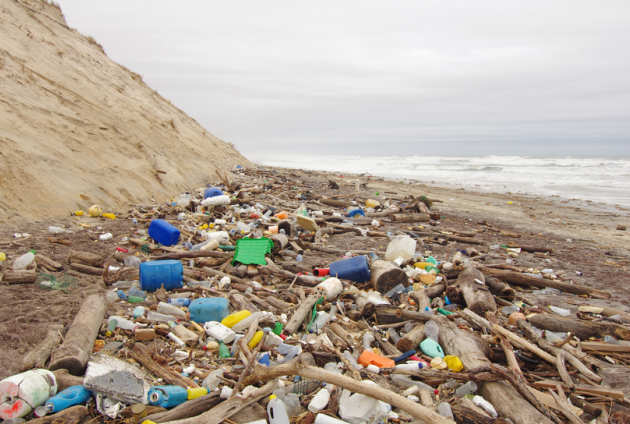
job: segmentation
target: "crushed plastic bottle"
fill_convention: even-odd
[[[35,250],[30,250],[30,251],[22,255],[15,259],[12,266],[12,270],[23,270],[27,268],[34,262],[35,258]]]

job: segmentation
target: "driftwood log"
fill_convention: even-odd
[[[58,369],[53,372],[54,373],[58,388],[58,393],[65,389],[72,386],[79,385],[83,384],[83,376],[76,376],[72,375],[65,369]]]
[[[501,415],[510,418],[516,424],[554,424],[551,420],[545,416],[535,408],[526,400],[509,384],[505,382],[488,382],[481,386],[481,395],[490,402]]]
[[[218,404],[221,400],[218,395],[218,393],[211,393],[211,394],[187,401],[170,410],[156,413],[149,415],[142,420],[144,421],[149,420],[157,423],[194,417],[203,413]]]
[[[616,324],[599,322],[591,322],[583,320],[575,319],[548,314],[533,314],[528,317],[528,321],[535,326],[546,330],[558,332],[570,332],[581,339],[586,339],[597,336],[602,336],[607,334],[616,336],[625,340],[630,340],[630,330]]]
[[[396,346],[400,351],[405,352],[414,349],[418,349],[418,345],[424,338],[424,324],[417,324],[415,327],[402,337],[400,339],[396,344]]]
[[[34,270],[6,270],[0,274],[2,277],[2,282],[9,284],[25,284],[34,283],[37,278],[37,272]]]
[[[427,214],[421,213],[401,214],[392,214],[390,218],[393,222],[402,223],[428,222],[430,221],[430,216]]]
[[[472,266],[467,266],[460,272],[455,284],[460,287],[465,301],[468,308],[481,315],[487,311],[495,312],[497,308],[494,298],[489,289],[485,284],[485,278],[483,274]],[[479,280],[482,284],[477,283]]]
[[[385,293],[397,285],[402,283],[405,287],[408,282],[408,278],[405,272],[399,267],[388,261],[381,260],[377,260],[372,263],[371,270],[371,282],[374,289],[382,293]]]
[[[82,375],[90,355],[99,330],[104,318],[106,306],[105,300],[103,294],[92,294],[86,298],[65,336],[64,343],[54,350],[52,354],[49,369],[53,370],[62,368],[67,369],[74,375]]]
[[[49,327],[43,339],[31,350],[25,355],[22,361],[22,370],[28,370],[34,368],[44,368],[47,361],[55,347],[58,346],[61,340],[61,332],[63,329],[63,325],[55,324]]]
[[[79,251],[71,251],[68,257],[68,263],[73,264],[81,264],[88,265],[94,267],[102,267],[104,263],[105,259],[103,256],[89,252]]]
[[[445,318],[435,320],[439,325],[439,341],[446,354],[455,355],[459,357],[465,369],[469,372],[479,372],[489,370],[491,363],[486,355],[488,348],[484,342],[475,334],[469,331],[458,328],[457,325]]]
[[[495,277],[487,276],[485,279],[486,284],[489,288],[491,292],[497,296],[505,298],[509,300],[513,300],[515,295],[515,290],[506,283],[502,281]]]
[[[284,329],[287,334],[293,334],[299,329],[302,324],[307,318],[312,310],[313,307],[319,298],[319,295],[311,295],[306,298],[294,312]]]

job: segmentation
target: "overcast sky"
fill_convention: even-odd
[[[60,0],[69,25],[98,40],[112,59],[141,74],[146,82],[220,138],[234,142],[241,151],[255,157],[260,150],[282,151],[363,152],[374,154],[410,153],[457,154],[489,153],[524,154],[630,154],[630,0],[583,1],[441,0],[403,1],[220,1],[112,0],[106,1]]]

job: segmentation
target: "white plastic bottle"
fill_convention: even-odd
[[[267,411],[269,424],[289,424],[290,422],[286,408],[283,401],[275,395],[269,395],[269,402],[267,406]]]
[[[491,403],[481,396],[477,395],[475,395],[472,400],[475,405],[481,408],[494,418],[497,418],[498,415],[495,409]]]
[[[317,413],[324,409],[328,405],[330,398],[330,393],[325,387],[316,393],[311,400],[308,406],[308,410],[314,413]]]
[[[159,302],[157,309],[157,312],[178,317],[176,318],[186,319],[186,313],[182,310],[176,306],[165,302]]]
[[[35,258],[35,255],[33,250],[30,251],[22,255],[16,259],[15,260],[12,266],[13,270],[21,270],[25,269],[32,264]]]

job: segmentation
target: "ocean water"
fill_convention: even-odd
[[[351,173],[365,173],[373,175],[399,179],[411,179],[438,186],[459,187],[488,192],[529,194],[533,195],[558,196],[564,199],[575,199],[588,200],[630,208],[630,159],[554,157],[550,158],[515,156],[355,156],[341,155],[261,154],[250,158],[258,163],[271,166]]]

